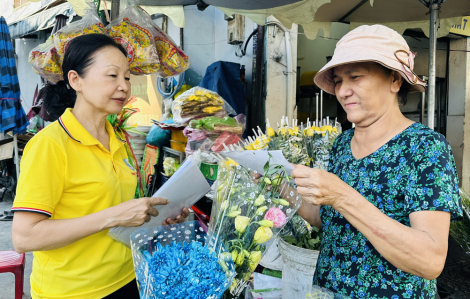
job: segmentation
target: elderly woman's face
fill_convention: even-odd
[[[353,123],[368,126],[384,115],[394,107],[394,105],[398,105],[397,92],[399,91],[402,81],[400,75],[388,75],[384,72],[383,67],[376,63],[368,62],[363,63],[355,63],[338,66],[334,68],[335,93],[338,100],[347,114],[348,120]]]
[[[84,76],[80,78],[81,92],[82,96],[80,100],[84,100],[89,105],[96,110],[108,115],[119,113],[129,98],[131,90],[130,79],[130,72],[127,59],[119,50],[113,47],[107,47],[98,51],[94,56],[93,62]]]

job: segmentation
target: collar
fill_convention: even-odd
[[[96,145],[100,145],[100,142],[89,133],[79,122],[72,113],[72,109],[68,108],[64,113],[58,120],[59,124],[69,137],[73,140],[77,142],[87,146]],[[110,123],[106,119],[106,129],[110,137],[110,148],[117,148],[121,146],[127,142],[122,137],[118,137],[114,129]]]

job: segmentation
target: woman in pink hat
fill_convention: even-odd
[[[305,202],[298,213],[312,224],[323,228],[323,238],[315,276],[313,283],[353,298],[436,298],[436,280],[444,266],[447,252],[450,221],[461,217],[462,213],[456,169],[450,145],[442,135],[423,125],[407,119],[400,111],[399,105],[404,104],[408,92],[424,92],[425,84],[413,71],[414,54],[400,34],[384,26],[375,25],[360,27],[348,33],[338,42],[332,60],[319,71],[314,80],[317,85],[328,93],[335,95],[347,114],[348,120],[355,124],[355,128],[344,132],[336,140],[330,156],[328,172],[299,166],[291,173]]]

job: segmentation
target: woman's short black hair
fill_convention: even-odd
[[[410,86],[412,86],[403,78],[402,84],[397,94],[398,96],[398,100],[400,105],[406,105],[407,101],[407,97],[410,90]],[[380,64],[379,64],[383,69],[385,74],[388,76],[391,76],[394,70],[387,68]]]
[[[87,34],[72,39],[67,46],[64,57],[62,67],[64,80],[54,85],[49,83],[43,88],[46,93],[44,103],[47,112],[52,120],[56,120],[64,113],[67,108],[73,108],[76,100],[76,91],[70,87],[68,80],[68,75],[69,71],[74,70],[82,77],[86,75],[89,66],[93,63],[94,55],[98,50],[108,47],[113,47],[120,50],[127,59],[127,52],[121,45],[117,43],[110,37],[104,34]]]

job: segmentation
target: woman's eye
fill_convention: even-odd
[[[125,80],[130,81],[130,78],[125,78]]]
[[[360,77],[361,76],[351,76],[351,79],[356,79]]]
[[[111,77],[116,78],[117,78],[117,75],[110,75]]]
[[[336,81],[335,80],[334,85],[336,85],[340,83],[342,82],[340,81]]]

